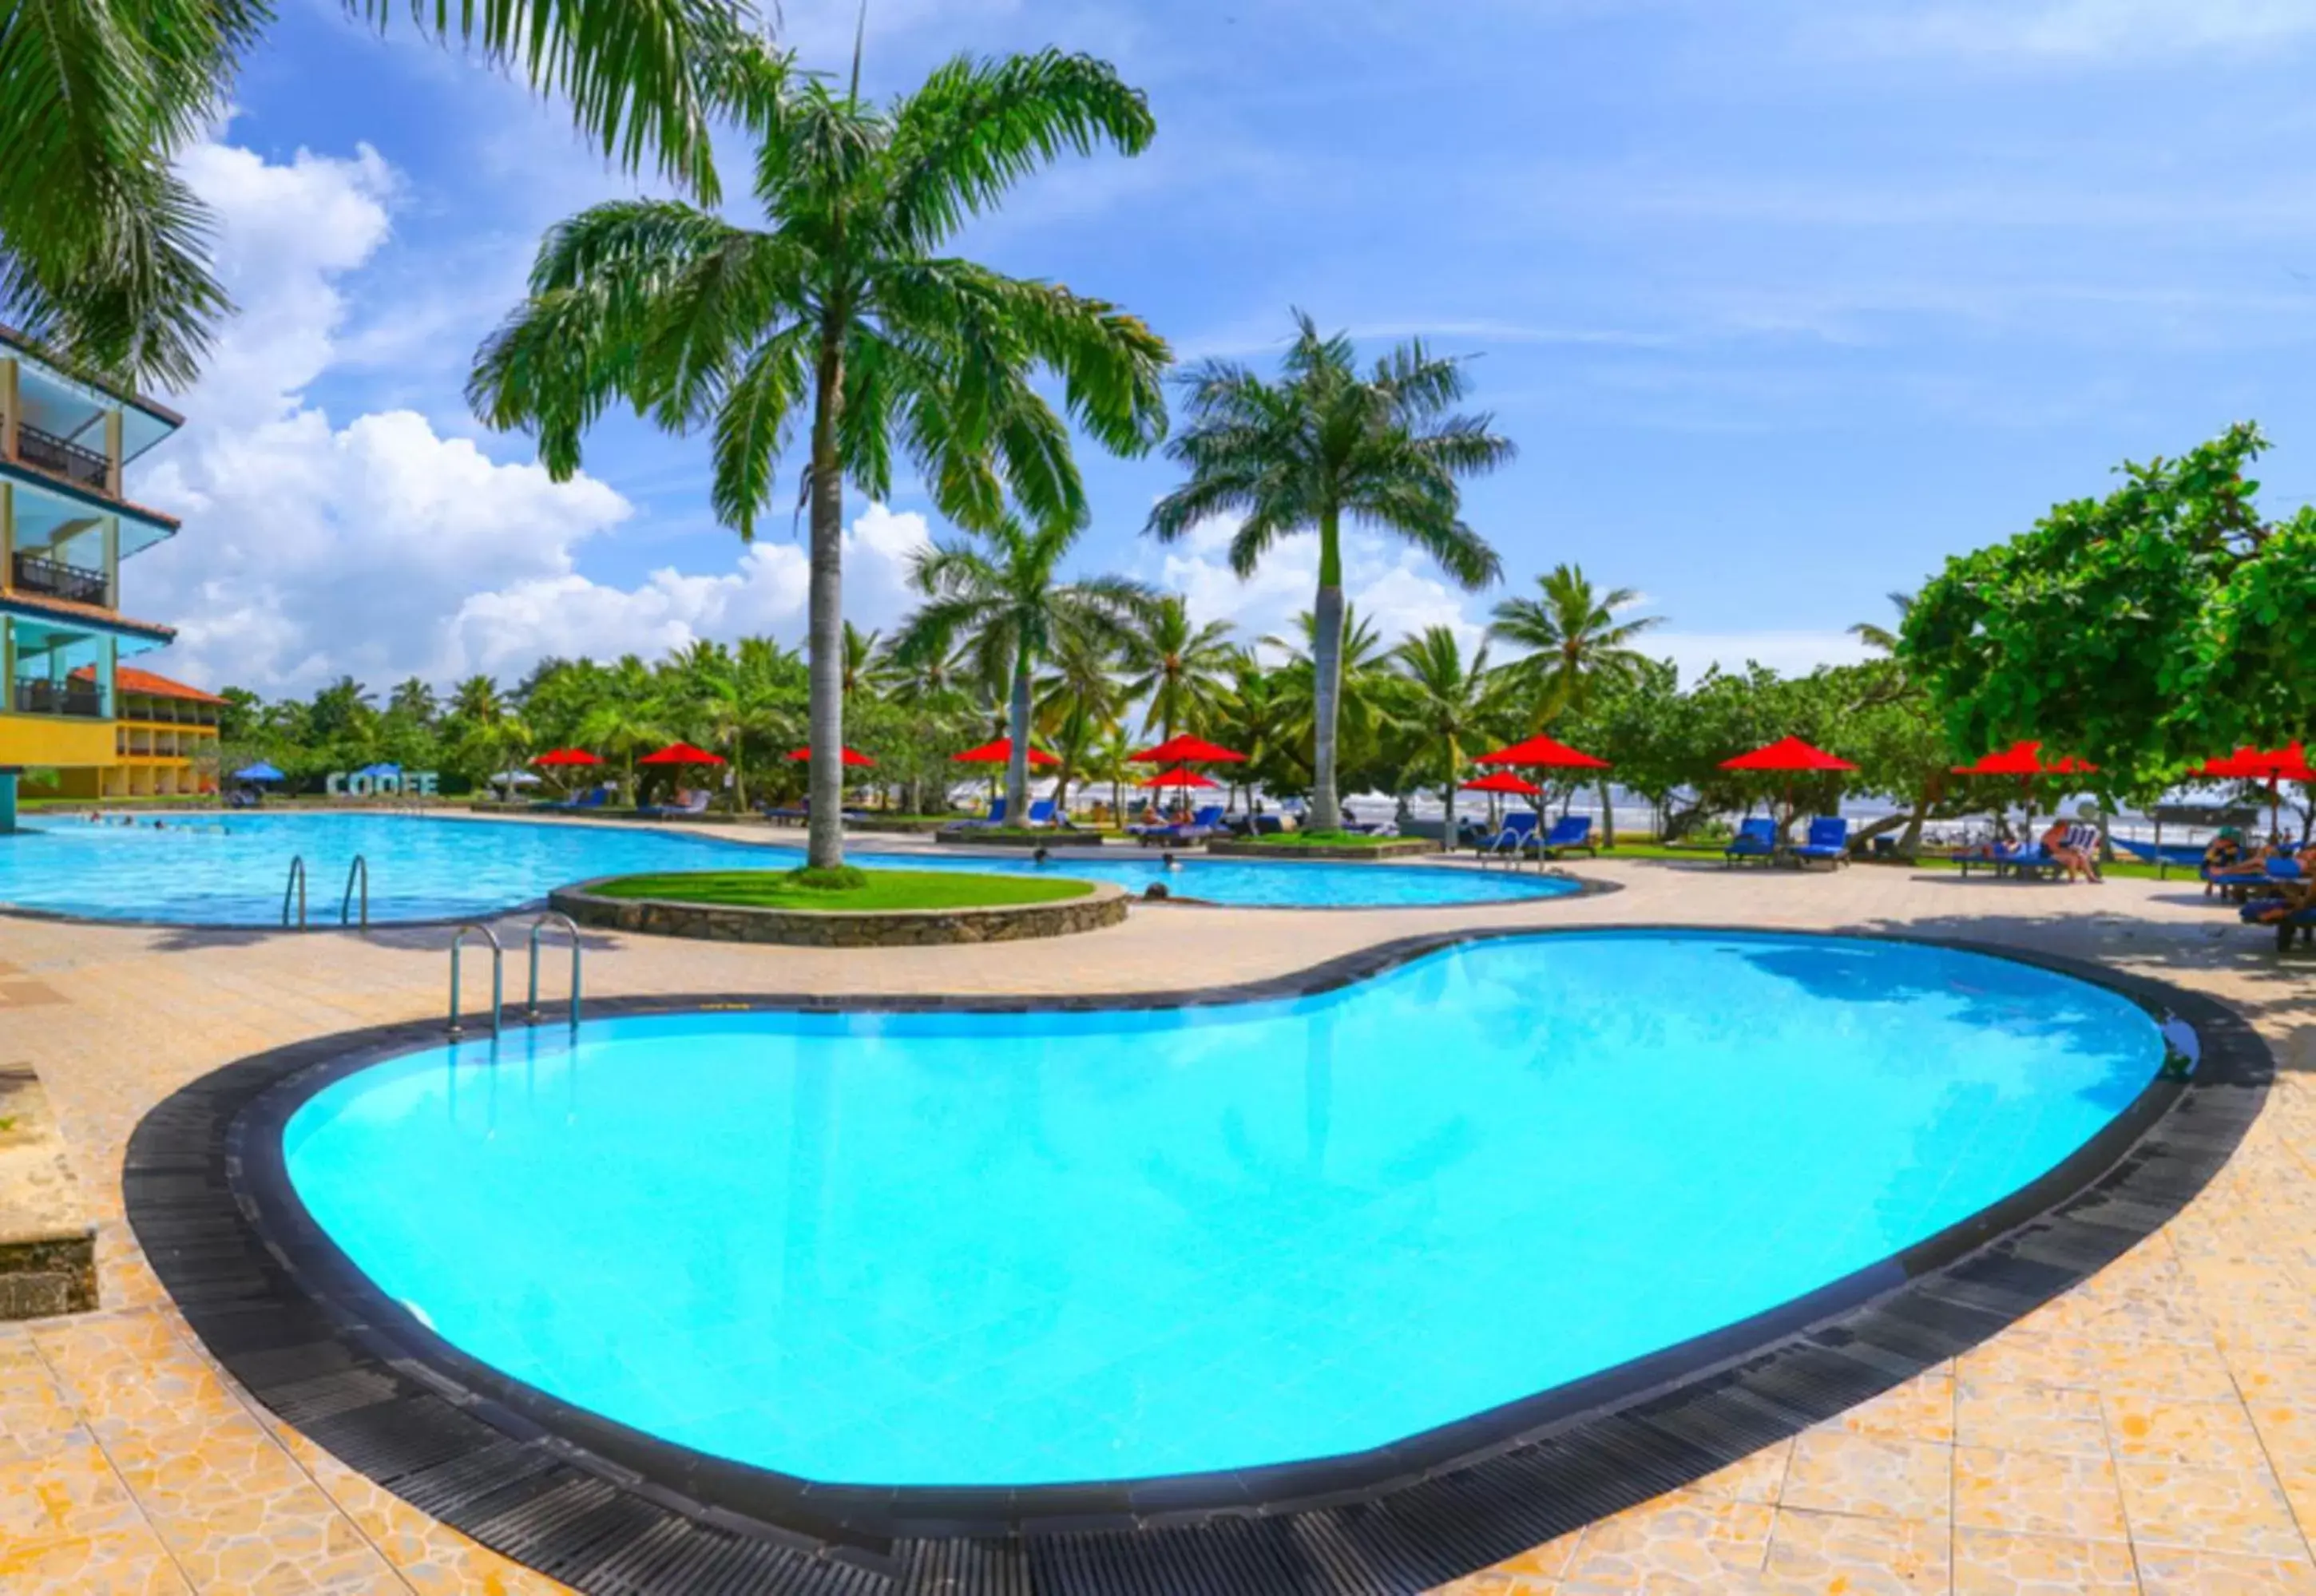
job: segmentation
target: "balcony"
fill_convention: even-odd
[[[107,606],[108,584],[102,573],[25,553],[17,553],[13,557],[13,582],[17,590],[41,594],[101,607]]]
[[[27,424],[18,424],[17,458],[23,463],[102,493],[109,491],[110,466],[106,457]]]
[[[58,715],[94,719],[106,718],[102,696],[94,685],[73,682],[59,683],[43,679],[19,680],[14,684],[13,706],[18,713]]]

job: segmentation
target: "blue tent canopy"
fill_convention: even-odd
[[[236,780],[257,782],[280,781],[285,779],[282,772],[270,763],[261,761],[234,772],[233,778]]]
[[[396,764],[381,762],[367,766],[352,774],[358,776],[377,778],[390,776],[398,777],[402,774],[400,767]]]

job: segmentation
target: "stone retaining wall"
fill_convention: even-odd
[[[1408,856],[1441,855],[1438,842],[1419,838],[1386,840],[1371,847],[1316,845],[1307,846],[1277,846],[1243,839],[1216,838],[1207,843],[1207,851],[1210,856],[1239,856],[1277,859],[1371,860]]]
[[[613,878],[601,878],[552,891],[549,904],[583,926],[641,934],[710,940],[828,947],[883,947],[994,942],[1066,935],[1124,923],[1128,898],[1116,884],[1099,883],[1085,896],[1049,902],[975,909],[877,911],[787,910],[606,897],[591,891]]]

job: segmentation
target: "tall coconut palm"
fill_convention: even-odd
[[[184,386],[194,376],[227,299],[209,269],[210,217],[171,164],[231,99],[240,65],[274,18],[266,0],[74,0],[0,6],[0,314],[67,362],[120,379]],[[381,28],[405,11],[421,35],[468,49],[570,100],[582,133],[629,170],[652,168],[713,204],[718,195],[708,137],[719,59],[751,19],[729,0],[343,0],[344,10]]]
[[[842,666],[840,694],[848,701],[863,687],[874,694],[886,685],[883,676],[885,656],[880,648],[881,632],[862,630],[848,620],[842,626]]]
[[[433,688],[422,678],[414,676],[396,685],[390,694],[387,713],[422,725],[432,725],[440,708]]]
[[[1218,715],[1241,654],[1231,640],[1232,626],[1218,621],[1193,626],[1181,595],[1167,595],[1160,599],[1147,619],[1127,641],[1122,661],[1130,678],[1123,689],[1127,699],[1146,701],[1145,729],[1156,729],[1162,740],[1171,740],[1180,729],[1201,723],[1209,738],[1216,729],[1210,723]]]
[[[1662,616],[1617,617],[1641,598],[1632,588],[1597,590],[1577,564],[1562,563],[1537,579],[1540,597],[1509,598],[1494,607],[1490,634],[1530,652],[1503,668],[1507,676],[1529,699],[1529,728],[1538,731],[1563,714],[1583,714],[1601,688],[1635,683],[1652,662],[1630,644],[1662,624]],[[1602,846],[1615,847],[1613,799],[1607,775],[1599,777],[1598,791],[1603,818]]]
[[[1640,599],[1633,589],[1597,590],[1577,565],[1563,563],[1537,579],[1540,598],[1511,598],[1494,607],[1490,634],[1528,652],[1505,668],[1509,676],[1527,689],[1532,699],[1531,728],[1539,730],[1563,713],[1581,714],[1590,707],[1596,687],[1635,678],[1649,661],[1630,644],[1663,623],[1658,616],[1620,620],[1617,616]]]
[[[1315,531],[1319,548],[1314,655],[1317,701],[1313,822],[1317,830],[1340,829],[1336,740],[1344,604],[1341,543],[1345,522],[1395,535],[1427,553],[1460,585],[1476,592],[1498,580],[1501,563],[1493,549],[1461,519],[1458,478],[1495,469],[1513,457],[1514,445],[1491,430],[1490,417],[1454,413],[1468,386],[1460,361],[1435,356],[1418,340],[1402,344],[1361,376],[1348,336],[1323,337],[1310,316],[1296,313],[1297,335],[1274,383],[1234,362],[1209,361],[1186,379],[1190,421],[1168,447],[1169,457],[1188,468],[1190,479],[1155,505],[1145,529],[1169,542],[1216,516],[1242,516],[1229,549],[1232,567],[1245,579],[1282,538]]]
[[[1058,813],[1066,814],[1070,789],[1087,764],[1102,734],[1118,722],[1130,696],[1113,668],[1118,652],[1101,637],[1073,631],[1063,634],[1053,649],[1050,670],[1037,681],[1033,704],[1033,723],[1062,761],[1056,773],[1056,806]]]
[[[476,723],[485,723],[497,720],[507,709],[495,679],[486,675],[477,674],[458,682],[453,690],[450,714],[455,719]]]
[[[1140,453],[1162,434],[1164,342],[1113,305],[940,253],[965,222],[994,208],[1016,180],[1066,150],[1142,150],[1154,132],[1146,102],[1104,62],[1049,52],[940,66],[915,93],[880,109],[843,90],[762,53],[741,52],[726,73],[726,103],[757,145],[755,194],[768,225],[753,230],[678,200],[631,200],[597,206],[550,231],[535,261],[529,297],[479,350],[468,396],[492,425],[535,429],[543,462],[559,480],[579,469],[583,432],[608,404],[622,401],[670,431],[711,431],[711,501],[723,522],[749,538],[779,494],[776,463],[800,430],[806,434],[802,501],[809,515],[810,864],[842,864],[842,553],[846,481],[874,500],[889,495],[897,447],[945,514],[962,526],[994,526],[1009,497],[1040,525],[1082,523],[1087,505],[1064,425],[1035,382],[1051,374],[1076,425],[1109,449]]]
[[[1035,531],[1008,517],[977,537],[950,540],[919,555],[911,580],[927,600],[904,625],[895,656],[908,661],[966,639],[990,668],[1002,661],[1009,694],[1007,732],[1012,747],[1006,772],[1007,812],[1018,817],[1027,811],[1034,669],[1065,647],[1118,650],[1137,623],[1145,624],[1159,596],[1140,583],[1118,577],[1094,577],[1066,584],[1059,580],[1059,564],[1077,539],[1081,528],[1072,522],[1050,522]]]
[[[1466,663],[1455,631],[1445,625],[1435,625],[1403,640],[1391,653],[1402,682],[1389,717],[1438,757],[1444,804],[1442,849],[1451,852],[1455,846],[1455,802],[1469,745],[1486,737],[1503,716],[1504,681],[1489,670],[1487,647],[1483,642]]]

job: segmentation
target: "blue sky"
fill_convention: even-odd
[[[866,81],[888,94],[946,56],[1057,44],[1105,55],[1149,93],[1161,132],[1145,156],[1072,162],[1031,180],[959,250],[1132,306],[1186,355],[1270,360],[1294,305],[1375,343],[1417,332],[1474,360],[1474,398],[1521,447],[1517,466],[1469,489],[1467,519],[1501,550],[1511,589],[1560,560],[1643,592],[1685,668],[1754,655],[1788,669],[1847,655],[1842,632],[1955,553],[2020,529],[2053,500],[2102,491],[2117,460],[2177,451],[2249,416],[2280,441],[2265,474],[2275,510],[2316,495],[2316,426],[2305,377],[2316,328],[2316,118],[2305,93],[2316,8],[2291,0],[1926,0],[1828,5],[1799,0],[1483,0],[1441,8],[1367,0],[871,0]],[[224,216],[223,261],[251,315],[188,404],[197,425],[148,466],[149,494],[188,515],[179,545],[129,575],[129,604],[187,625],[164,669],[278,689],[331,676],[515,674],[541,651],[655,649],[694,634],[801,634],[799,554],[782,529],[745,555],[705,509],[701,444],[614,421],[590,442],[586,482],[556,490],[529,470],[526,441],[482,432],[459,395],[473,345],[512,301],[539,230],[563,214],[634,187],[575,145],[561,109],[442,50],[371,38],[319,0],[296,0],[238,87],[236,115],[188,164]],[[1308,601],[1308,551],[1242,590],[1208,538],[1167,556],[1138,535],[1172,467],[1081,451],[1096,511],[1083,561],[1181,587],[1203,611],[1271,631]],[[1353,594],[1394,629],[1445,619],[1475,635],[1493,597],[1456,594],[1426,563],[1369,542],[1353,558]],[[906,601],[898,577],[928,507],[912,486],[860,528],[855,591],[863,621],[888,625]],[[781,22],[811,63],[842,67],[852,8],[786,0]]]

